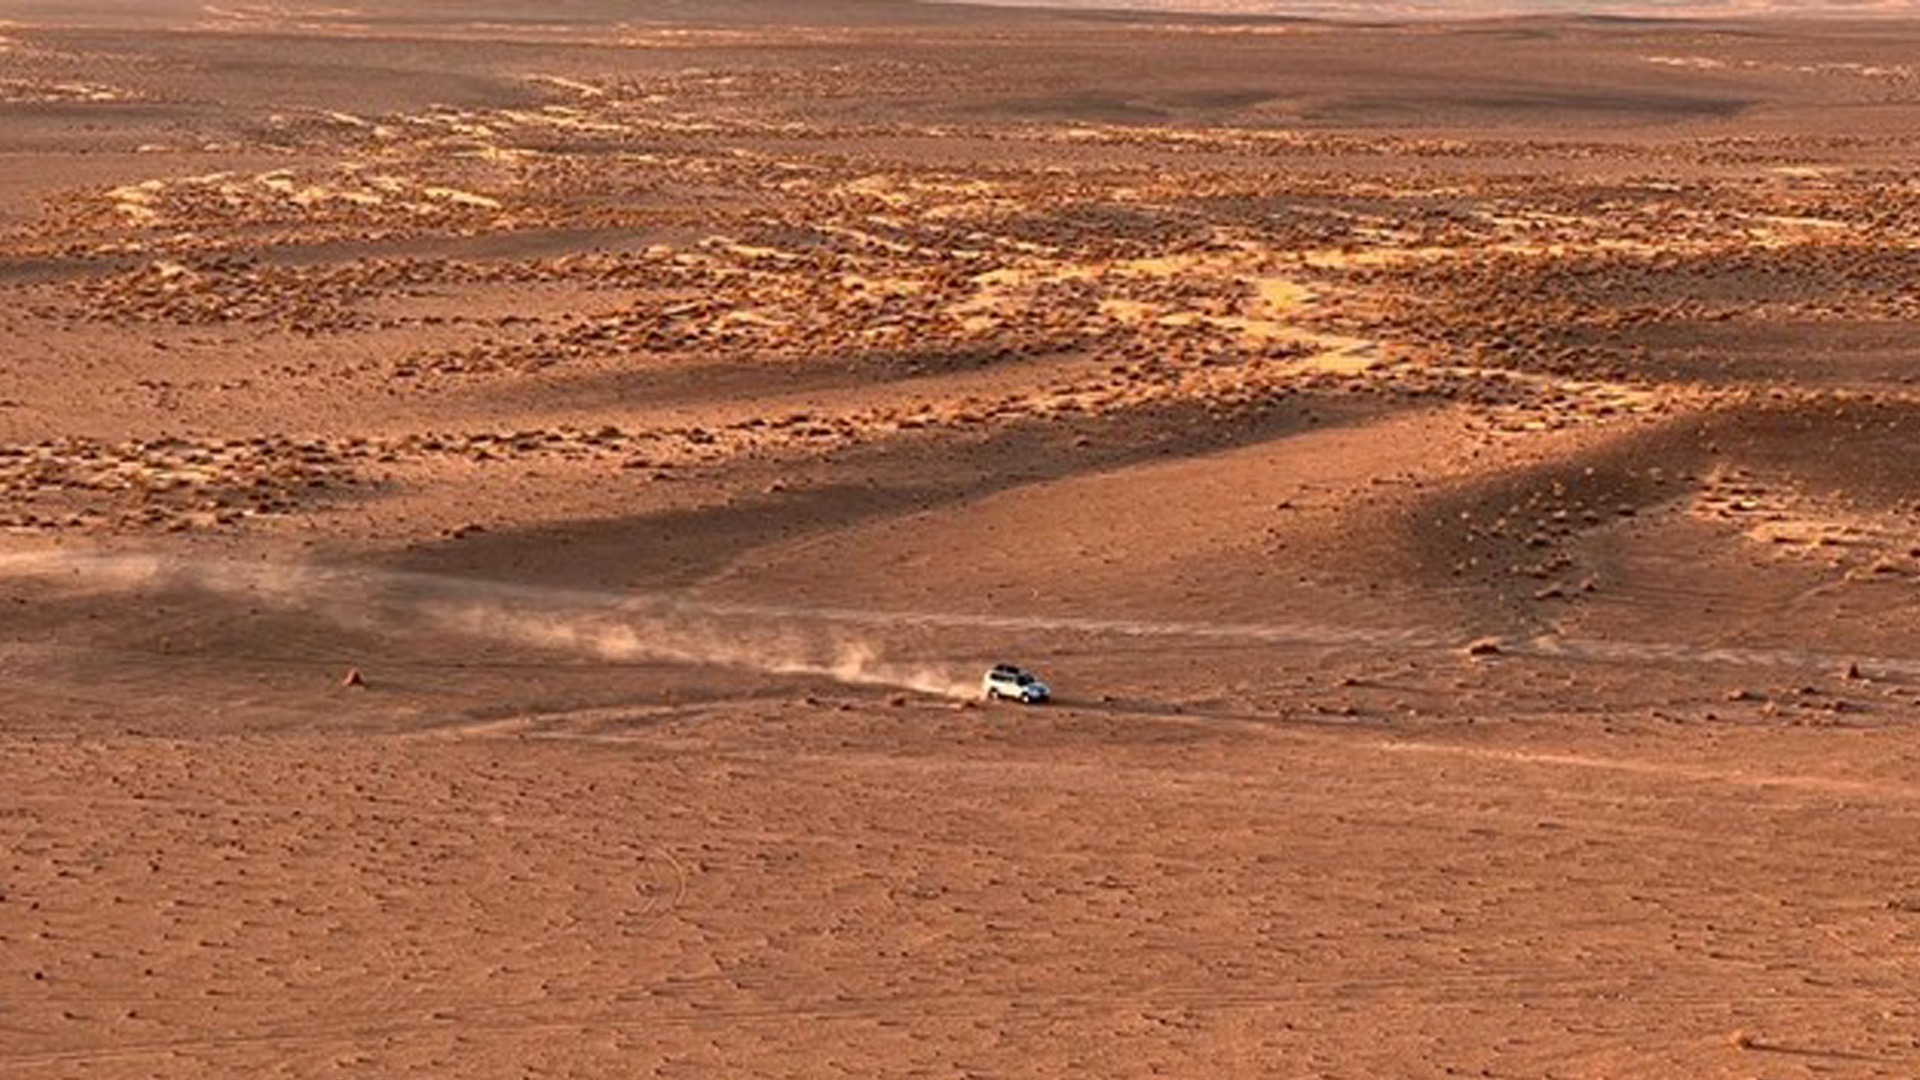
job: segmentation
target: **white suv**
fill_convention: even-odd
[[[1035,675],[1010,664],[997,664],[984,675],[982,680],[983,696],[989,700],[1010,699],[1025,704],[1038,704],[1047,702],[1051,695],[1050,688]]]

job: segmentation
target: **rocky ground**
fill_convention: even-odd
[[[0,1074],[23,1077],[317,1075],[1910,1077],[1920,1062],[1913,983],[1920,704],[1920,217],[1914,27],[1886,22],[1335,24],[862,3],[574,4],[563,18],[469,0],[341,8],[34,5],[0,29],[0,893]],[[1039,711],[980,706],[978,672],[1007,658],[1042,668],[1061,700]]]

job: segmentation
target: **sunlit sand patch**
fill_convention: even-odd
[[[923,282],[907,278],[849,273],[841,276],[842,286],[851,292],[858,292],[874,295],[910,297],[924,294],[928,286]]]
[[[791,325],[785,321],[772,316],[762,311],[751,309],[737,309],[722,316],[719,322],[723,325],[745,325],[768,329],[780,329]]]
[[[1762,215],[1754,218],[1746,230],[1750,236],[1764,246],[1772,247],[1791,246],[1813,241],[1838,239],[1841,234],[1852,232],[1854,227],[1847,222],[1801,216]]]
[[[528,77],[530,81],[556,87],[589,98],[600,98],[606,96],[606,91],[602,88],[586,82],[558,75],[536,74]]]
[[[344,215],[446,213],[450,210],[500,211],[502,204],[490,196],[447,186],[433,186],[386,174],[371,173],[353,162],[322,170],[278,169],[251,175],[220,173],[169,179],[152,179],[107,190],[105,196],[115,214],[131,225],[151,226],[172,221],[191,223],[211,217],[234,221],[288,221],[294,211],[316,222]]]
[[[1299,258],[1303,266],[1313,269],[1330,270],[1357,268],[1389,268],[1417,263],[1442,261],[1462,257],[1460,249],[1440,247],[1363,248],[1351,246],[1347,247],[1311,249],[1300,253]]]
[[[385,199],[374,193],[342,191],[319,185],[310,185],[293,192],[289,197],[294,203],[303,207],[312,207],[336,200],[354,203],[365,206],[377,206],[383,203]]]
[[[1429,242],[1419,234],[1373,216],[1340,214],[1356,224],[1351,241],[1293,253],[1304,266],[1318,270],[1385,269],[1481,257],[1491,254],[1550,259],[1595,255],[1652,256],[1715,252],[1748,245],[1756,238],[1773,247],[1831,238],[1850,227],[1847,223],[1807,217],[1752,215],[1750,233],[1730,233],[1721,216],[1708,217],[1671,208],[1623,222],[1599,215],[1501,208],[1474,213],[1475,229],[1446,244]],[[1641,185],[1652,190],[1680,190],[1651,181]]]
[[[1305,284],[1286,278],[1264,278],[1255,283],[1259,301],[1271,312],[1282,315],[1304,308],[1318,300],[1319,294]]]
[[[201,4],[200,13],[211,18],[243,22],[280,22],[323,19],[328,20],[348,19],[366,15],[362,9],[342,6],[305,6],[276,3],[229,5]],[[360,24],[347,24],[349,29],[356,28]]]
[[[1641,57],[1644,62],[1655,65],[1703,70],[1718,70],[1728,66],[1725,61],[1703,56],[1673,56],[1657,55]]]
[[[1787,66],[1785,70],[1806,74],[1837,74],[1877,80],[1908,81],[1915,77],[1916,69],[1908,65],[1881,65],[1856,62],[1833,62],[1827,63]]]
[[[1910,81],[1916,77],[1916,67],[1903,64],[1877,64],[1854,61],[1839,61],[1805,64],[1787,64],[1749,59],[1727,60],[1701,56],[1661,56],[1642,56],[1644,62],[1657,65],[1698,70],[1714,70],[1737,69],[1753,71],[1772,71],[1806,75],[1834,75],[1885,81]]]
[[[485,141],[492,141],[500,134],[482,115],[444,106],[437,106],[425,113],[401,115],[393,118],[394,122],[407,125],[444,130],[453,134]]]
[[[685,50],[715,48],[780,48],[839,44],[859,40],[860,30],[823,27],[784,26],[777,30],[700,28],[640,28],[628,26],[618,33],[596,40],[595,45],[630,49]]]
[[[1003,267],[981,273],[972,278],[975,284],[985,290],[1002,290],[1031,287],[1046,283],[1085,280],[1092,280],[1098,277],[1098,272],[1093,266],[1075,265],[1036,265]]]
[[[849,194],[877,199],[891,207],[898,208],[905,208],[913,205],[914,200],[910,195],[898,189],[898,185],[888,177],[881,175],[876,175],[856,179],[841,186],[842,191]]]
[[[593,134],[633,134],[638,130],[629,125],[588,117],[566,106],[548,105],[537,111],[517,110],[502,110],[492,115],[492,126],[499,126],[504,122],[524,127],[547,128]]]
[[[1303,251],[1297,256],[1304,267],[1321,270],[1364,269],[1389,269],[1427,263],[1436,263],[1494,254],[1539,258],[1559,258],[1590,254],[1614,254],[1643,256],[1716,250],[1728,246],[1726,238],[1667,239],[1657,242],[1619,237],[1594,236],[1584,238],[1537,242],[1500,241],[1459,246],[1396,245],[1328,247]]]
[[[1371,155],[1413,155],[1451,157],[1471,152],[1474,144],[1460,139],[1400,136],[1372,136],[1266,128],[1232,127],[1185,128],[1148,125],[1107,125],[1091,123],[1076,123],[1063,126],[1036,125],[1019,131],[1022,138],[1033,142],[1125,146],[1162,146],[1175,149],[1205,149],[1257,153],[1316,150]]]
[[[75,81],[49,81],[25,79],[0,79],[0,102],[23,104],[52,103],[109,103],[141,100],[141,95],[129,90],[104,84]]]
[[[1115,321],[1130,324],[1138,324],[1145,323],[1158,316],[1159,312],[1156,306],[1144,302],[1120,298],[1104,298],[1099,301],[1099,310],[1105,316]]]
[[[344,128],[364,132],[378,139],[389,140],[396,138],[399,134],[395,129],[383,123],[378,123],[352,113],[330,110],[324,110],[318,114],[322,119]]]
[[[164,187],[164,182],[157,180],[150,180],[136,184],[124,186],[110,190],[107,194],[117,212],[137,223],[153,222],[159,215],[153,204]]]
[[[714,236],[701,241],[698,246],[702,250],[725,253],[749,260],[772,260],[784,262],[798,261],[804,257],[796,253],[768,246],[747,244],[726,236]]]
[[[465,190],[447,187],[431,186],[422,189],[422,194],[428,198],[458,205],[491,210],[501,209],[503,204],[494,198]]]
[[[886,250],[896,254],[911,254],[918,250],[914,245],[890,239],[851,226],[829,223],[818,222],[809,224],[809,228],[825,234],[841,236],[855,241],[863,245]]]
[[[1521,211],[1510,210],[1496,211],[1480,211],[1476,216],[1481,220],[1498,228],[1514,231],[1533,231],[1545,228],[1594,227],[1601,224],[1593,219],[1581,216],[1537,210]]]
[[[1229,37],[1237,39],[1315,36],[1338,31],[1332,26],[1301,24],[1265,25],[1253,23],[1208,24],[1204,23],[1153,23],[1148,25],[1132,26],[1121,24],[1119,29],[1151,36],[1179,34],[1206,37]]]
[[[544,156],[541,152],[528,149],[502,147],[489,145],[462,152],[462,156],[497,164],[508,165],[519,165]]]
[[[1320,351],[1314,352],[1300,362],[1303,366],[1313,371],[1340,376],[1353,377],[1365,375],[1381,364],[1377,342],[1358,338],[1302,333],[1298,339],[1318,346]]]
[[[945,218],[961,217],[996,209],[1005,210],[1019,206],[1002,185],[978,179],[935,177],[931,178],[884,174],[871,174],[832,184],[829,189],[835,193],[876,199],[896,210],[916,209],[922,213]]]
[[[199,18],[189,24],[192,29],[222,33],[260,33],[264,31],[300,31],[304,33],[341,33],[347,35],[370,33],[372,27],[366,23],[350,23],[341,20],[366,14],[357,8],[302,8],[288,4],[202,4]]]

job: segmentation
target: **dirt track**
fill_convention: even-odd
[[[572,5],[564,18],[464,0],[342,8],[32,5],[0,26],[0,1011],[0,1076],[689,1076],[1912,1077],[1919,1069],[1920,830],[1920,590],[1918,129],[1913,24],[1553,21],[1365,26],[854,2]],[[986,664],[1037,665],[1061,695],[1050,709],[986,708],[966,698]]]

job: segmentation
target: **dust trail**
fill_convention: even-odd
[[[1359,627],[1309,623],[1243,624],[821,608],[707,602],[673,596],[599,593],[297,563],[218,561],[131,555],[48,554],[0,555],[0,575],[68,579],[75,587],[122,590],[180,589],[235,597],[323,617],[338,625],[380,633],[420,630],[459,633],[479,639],[559,650],[615,661],[643,660],[716,665],[775,674],[816,676],[850,685],[892,687],[957,698],[975,697],[977,686],[949,668],[888,660],[872,637],[908,629],[1255,642],[1276,645],[1428,651],[1453,650],[1482,635],[1429,627]],[[1616,664],[1674,663],[1767,669],[1832,669],[1851,662],[1872,675],[1920,677],[1920,659],[1660,642],[1578,639],[1546,634],[1500,641],[1508,655]]]
[[[37,553],[0,556],[0,577],[32,577],[57,581],[81,591],[144,592],[182,591],[213,595],[320,617],[342,627],[378,633],[451,632],[477,639],[574,653],[612,661],[658,661],[721,666],[773,674],[814,676],[856,686],[892,687],[958,699],[977,695],[977,687],[949,669],[886,659],[876,645],[829,620],[792,613],[784,617],[728,611],[668,597],[598,593],[296,563],[247,562],[153,556]]]

